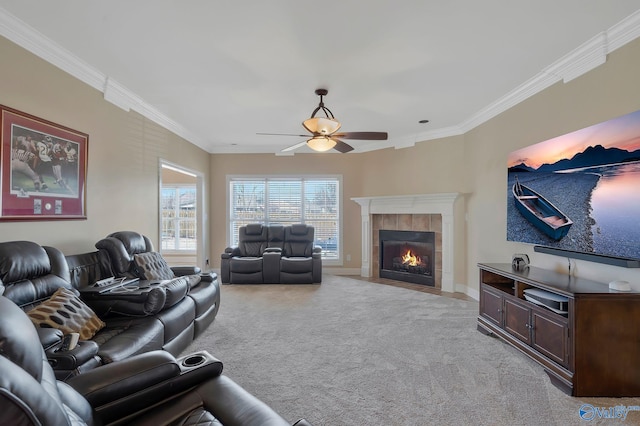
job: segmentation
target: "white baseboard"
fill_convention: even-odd
[[[471,289],[465,285],[463,284],[456,284],[455,288],[456,292],[460,292],[463,293],[477,301],[479,301],[479,291],[475,289]]]
[[[332,268],[328,267],[330,268],[323,268],[323,273],[334,275],[352,276],[357,275],[355,276],[360,276],[361,274],[361,269],[359,268]]]

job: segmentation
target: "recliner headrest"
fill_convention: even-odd
[[[6,284],[48,274],[51,270],[51,266],[49,257],[45,249],[36,243],[28,241],[13,241],[9,242],[0,243],[0,281]]]
[[[245,226],[245,234],[248,235],[261,235],[263,231],[263,225],[261,224],[249,224]]]
[[[117,239],[121,241],[124,245],[127,252],[131,255],[153,251],[153,247],[149,239],[137,232],[131,231],[118,231],[107,236],[112,237]]]
[[[291,234],[294,235],[305,235],[307,234],[309,230],[309,226],[305,224],[294,224],[292,225],[291,226]]]

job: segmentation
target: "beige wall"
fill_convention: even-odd
[[[465,152],[470,194],[468,199],[467,266],[470,288],[477,290],[477,262],[500,262],[509,261],[513,253],[522,252],[529,253],[532,263],[552,269],[567,270],[568,260],[561,257],[535,253],[531,245],[519,244],[506,241],[506,167],[507,155],[511,151],[623,115],[640,109],[640,38],[609,55],[607,62],[589,73],[567,83],[560,82],[503,113],[465,135]],[[619,268],[589,262],[577,261],[574,270],[575,274],[606,282],[615,279],[624,279],[640,284],[640,270]]]
[[[211,210],[210,220],[211,226],[211,261],[214,268],[220,268],[220,256],[227,244],[226,211],[226,175],[342,175],[342,189],[344,232],[344,241],[343,254],[351,254],[351,262],[344,262],[344,268],[360,268],[361,259],[360,206],[349,198],[361,196],[363,181],[363,158],[358,155],[318,154],[297,154],[293,156],[276,156],[272,154],[220,154],[211,156]]]
[[[0,37],[0,53],[2,60],[0,71],[0,103],[85,133],[89,134],[87,188],[87,220],[31,222],[0,222],[0,241],[29,240],[45,245],[53,245],[70,254],[95,250],[94,243],[111,232],[122,230],[136,230],[149,236],[158,247],[158,204],[159,158],[165,159],[203,173],[208,177],[208,154],[134,112],[126,112],[105,101],[102,94],[3,38]]]
[[[227,175],[276,174],[341,174],[343,178],[343,205],[344,261],[343,268],[360,271],[361,262],[361,206],[350,199],[355,197],[421,194],[466,191],[466,174],[464,162],[464,138],[459,136],[419,144],[412,148],[398,149],[388,149],[359,154],[339,154],[335,153],[319,154],[300,154],[284,157],[271,154],[257,155],[212,155],[211,167],[212,211],[211,217],[212,265],[219,269],[220,255],[226,246],[226,211],[224,207]],[[455,234],[455,254],[460,260],[465,257],[464,228]],[[465,283],[465,262],[457,262],[454,272],[454,283]],[[456,216],[459,223],[464,224],[464,200],[456,204]],[[351,254],[351,261],[346,261],[346,254]]]
[[[360,209],[351,197],[456,192],[463,194],[461,203],[457,203],[455,214],[465,225],[462,235],[455,235],[456,255],[464,260],[454,272],[454,282],[477,292],[477,262],[509,262],[513,252],[528,252],[534,263],[551,268],[566,268],[567,259],[534,253],[532,246],[506,242],[506,156],[511,151],[640,109],[640,40],[635,41],[609,55],[607,63],[568,83],[559,83],[532,97],[464,135],[419,143],[414,148],[390,149],[360,154],[300,154],[284,157],[272,155],[204,155],[203,151],[133,112],[128,113],[103,100],[102,94],[0,37],[3,66],[0,70],[0,103],[90,134],[87,221],[0,223],[0,240],[25,239],[59,247],[69,254],[93,249],[93,244],[109,232],[124,229],[134,229],[149,235],[157,246],[158,228],[158,158],[204,173],[209,210],[211,267],[219,268],[220,256],[226,245],[226,176],[252,174],[339,174],[343,176],[345,254],[351,254],[351,262],[345,262],[344,268],[360,268]],[[622,279],[640,283],[640,271],[578,261],[576,273],[601,280]]]
[[[196,177],[183,173],[178,172],[167,168],[162,168],[161,171],[162,184],[185,185],[196,185],[197,181]]]
[[[415,147],[400,149],[388,149],[361,154],[363,163],[363,188],[362,197],[375,196],[449,193],[460,193],[459,197],[454,206],[455,233],[453,237],[454,256],[453,283],[458,286],[466,286],[467,281],[466,270],[466,240],[465,207],[468,190],[468,173],[465,161],[463,136],[452,137],[418,143]]]
[[[272,155],[211,155],[212,217],[212,256],[214,266],[219,266],[219,255],[225,244],[223,232],[226,216],[224,205],[226,174],[277,173],[344,173],[345,253],[352,253],[352,262],[343,265],[350,268],[359,267],[361,237],[359,207],[349,200],[353,197],[455,192],[461,193],[461,202],[456,203],[455,215],[457,220],[465,224],[463,232],[455,236],[455,256],[464,260],[454,269],[454,284],[477,296],[477,262],[510,262],[512,253],[527,252],[535,264],[561,270],[568,265],[567,259],[533,252],[533,246],[506,241],[506,161],[508,152],[640,109],[640,39],[610,54],[606,64],[568,83],[560,82],[503,113],[464,135],[419,143],[415,147],[397,150],[389,149],[360,154],[298,155],[291,157],[276,157]],[[640,283],[639,271],[573,260],[575,273],[599,280],[626,279]]]

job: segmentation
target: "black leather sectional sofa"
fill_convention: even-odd
[[[145,279],[136,263],[136,257],[145,254],[156,254],[150,241],[144,236],[135,232],[125,231],[112,234],[97,243],[97,251],[66,256],[55,247],[44,247],[29,241],[0,242],[0,293],[12,301],[33,317],[37,315],[44,317],[39,331],[43,345],[58,377],[62,379],[141,353],[161,349],[177,356],[214,321],[220,305],[220,291],[216,273],[202,274],[198,268],[169,268],[167,279]],[[55,295],[55,301],[64,304],[71,300],[97,315],[95,330],[81,337],[81,343],[72,351],[59,351],[63,332],[46,324],[49,321],[65,321],[64,312],[60,315],[53,314],[51,309],[58,309],[51,299]],[[118,278],[112,284],[99,288],[95,283],[108,277]],[[122,278],[131,284],[123,286]]]
[[[264,403],[222,374],[223,364],[205,351],[177,359],[165,351],[153,351],[133,356],[73,377],[66,382],[58,381],[42,347],[37,333],[25,313],[7,298],[0,296],[0,424],[5,425],[177,425],[285,426],[290,424]],[[294,426],[311,426],[305,419],[294,422]]]
[[[215,320],[220,304],[220,289],[216,274],[189,267],[169,268],[148,239],[139,233],[126,231],[112,234],[96,243],[97,251],[65,256],[60,250],[28,241],[0,242],[0,424],[27,424],[56,425],[60,424],[249,425],[261,426],[290,424],[268,406],[222,374],[222,363],[205,351],[175,358]],[[69,336],[68,328],[82,336],[73,350],[65,350],[63,336]],[[96,283],[109,277],[115,277],[103,286]],[[306,420],[300,419],[294,425],[310,426]]]

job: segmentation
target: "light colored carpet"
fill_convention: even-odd
[[[640,406],[640,398],[571,398],[552,385],[541,367],[497,339],[482,335],[475,329],[479,303],[450,298],[343,277],[324,275],[322,285],[222,285],[221,307],[215,323],[183,353],[204,349],[223,361],[225,374],[273,408],[290,422],[303,416],[314,425],[544,425],[612,424],[612,419],[585,421],[580,418],[579,409],[585,402],[599,408]],[[630,412],[625,424],[640,424],[640,412]]]

